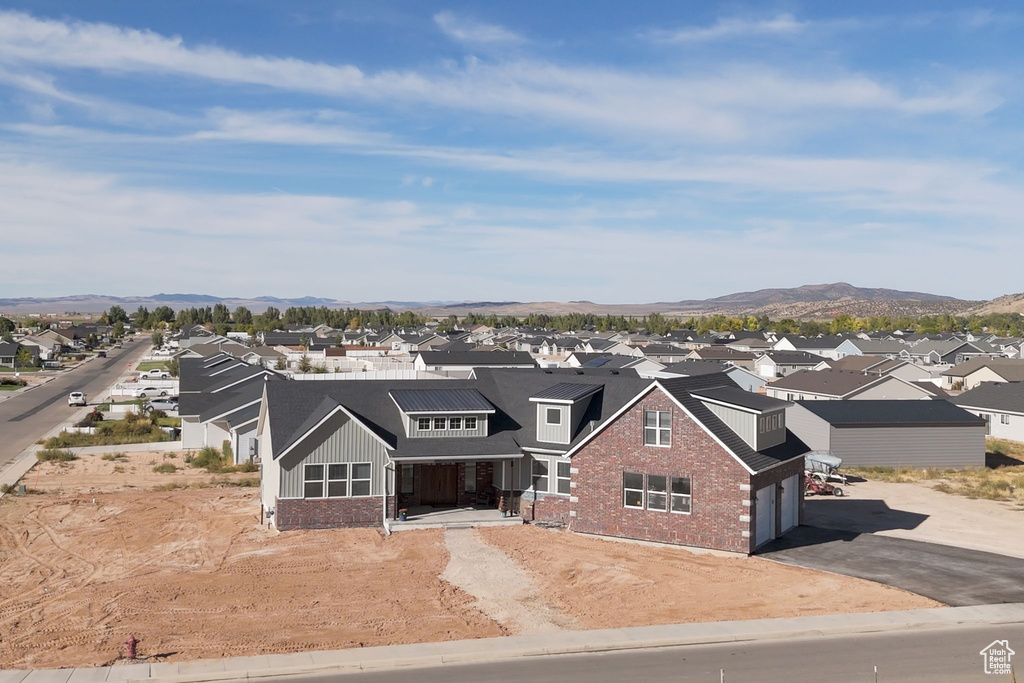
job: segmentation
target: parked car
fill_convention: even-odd
[[[150,400],[146,406],[149,411],[160,410],[165,412],[178,410],[178,397],[167,397],[165,398],[158,398]]]
[[[140,373],[140,380],[149,379],[165,379],[170,378],[170,373],[166,370],[156,368],[141,372]]]
[[[163,397],[168,395],[168,390],[166,389],[149,386],[147,387],[141,387],[136,389],[132,392],[134,397],[139,398],[144,398],[160,396]]]
[[[70,393],[68,397],[68,405],[73,407],[74,406],[86,406],[87,404],[86,396],[84,393],[75,391]]]
[[[106,351],[102,350],[98,350],[100,351],[97,351],[97,357],[100,358],[106,358],[107,356]]]

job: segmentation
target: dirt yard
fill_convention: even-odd
[[[497,636],[524,631],[531,615],[503,616],[455,585],[476,585],[461,556],[461,573],[449,561],[449,547],[473,559],[473,537],[446,539],[442,531],[407,531],[386,538],[376,530],[301,531],[278,534],[259,526],[256,492],[230,480],[254,475],[213,475],[191,469],[163,475],[151,471],[160,462],[183,462],[157,453],[135,453],[122,460],[89,456],[67,463],[43,463],[25,477],[32,494],[0,498],[0,669],[99,665],[114,662],[130,633],[141,640],[140,653],[152,660],[181,660]],[[661,623],[931,607],[929,600],[859,580],[788,567],[761,560],[695,555],[681,549],[624,544],[531,527],[480,529],[481,546],[500,555],[492,559],[506,572],[523,572],[523,603],[556,627],[596,628]]]
[[[478,530],[484,538],[530,572],[540,582],[543,593],[584,628],[611,628],[676,623],[807,616],[813,615],[930,608],[941,605],[929,599],[868,581],[787,566],[754,557],[725,557],[709,554],[694,554],[684,549],[601,539],[568,532],[527,526],[520,528],[488,528]]]

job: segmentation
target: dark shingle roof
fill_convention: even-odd
[[[693,395],[754,410],[759,412],[782,409],[791,404],[786,401],[747,391],[737,386],[725,386],[708,389],[692,390]]]
[[[392,397],[401,410],[407,413],[426,412],[444,412],[467,411],[475,412],[486,411],[494,411],[494,406],[475,389],[411,389],[390,391]]]
[[[798,401],[799,405],[836,427],[901,427],[924,426],[971,426],[983,425],[984,421],[948,401],[940,400],[909,401],[905,400],[858,400],[854,401]]]
[[[879,375],[870,375],[854,371],[829,369],[820,371],[806,370],[801,370],[781,378],[771,383],[770,387],[800,392],[812,393],[835,396],[843,396],[879,380]]]
[[[576,401],[600,390],[604,385],[587,384],[563,382],[547,388],[533,395],[530,399],[542,401],[544,400],[553,401]]]
[[[659,380],[659,384],[693,415],[700,422],[731,452],[750,469],[757,472],[802,455],[810,450],[804,443],[787,429],[787,440],[778,446],[761,452],[756,451],[748,445],[744,439],[731,429],[700,400],[694,393],[727,386],[731,381],[725,374]]]
[[[535,362],[530,354],[526,352],[493,351],[484,353],[468,351],[460,352],[430,351],[420,351],[419,355],[427,366],[462,365],[469,367],[492,365],[525,365],[534,366]]]
[[[1008,412],[1024,413],[1024,382],[1010,382],[1004,383],[986,382],[949,400],[960,406]]]
[[[676,363],[667,365],[662,371],[688,377],[711,374],[720,374],[728,368],[723,361],[713,360],[703,360],[693,359],[691,360],[686,360]]]

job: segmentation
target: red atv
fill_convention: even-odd
[[[813,476],[809,473],[805,471],[804,476],[804,490],[805,496],[813,494],[826,495],[833,495],[837,497],[842,497],[844,493],[841,487],[828,483],[820,478]]]

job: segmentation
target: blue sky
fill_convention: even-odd
[[[982,299],[1020,290],[1020,255],[1024,253],[1021,103],[1023,12],[1015,3],[975,5],[935,2],[633,3],[588,1],[489,3],[243,1],[39,2],[0,3],[0,296],[52,296],[89,292],[121,295],[176,291],[232,296],[324,296],[347,300],[587,300],[610,303],[681,300],[752,289],[840,281]]]

